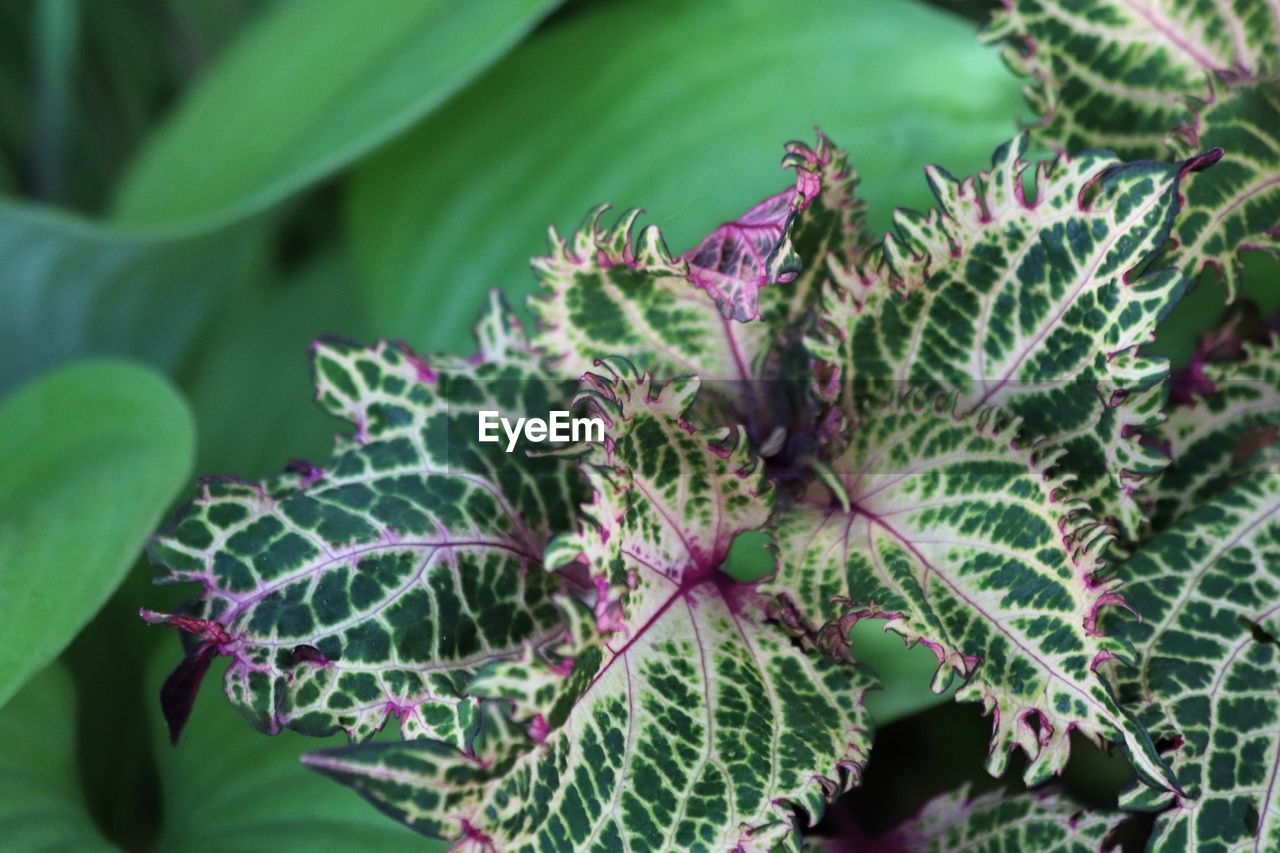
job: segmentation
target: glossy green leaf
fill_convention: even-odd
[[[0,704],[60,652],[106,600],[141,551],[148,535],[190,471],[195,436],[186,404],[164,379],[139,366],[112,361],[85,361],[43,376],[0,401],[0,454],[6,462],[0,480],[0,625],[5,625],[5,642],[0,648]]]
[[[885,849],[937,853],[962,850],[971,853],[991,853],[1034,850],[1040,853],[1096,853],[1109,848],[1103,845],[1125,815],[1114,811],[1090,811],[1057,791],[1045,790],[1015,794],[998,790],[979,795],[970,794],[970,786],[966,785],[957,790],[940,795],[929,801],[917,815],[880,839]]]
[[[774,499],[761,462],[748,451],[741,429],[700,430],[683,418],[698,392],[697,380],[674,381],[661,387],[620,359],[584,380],[584,396],[607,423],[606,441],[582,447],[585,471],[596,492],[577,530],[552,542],[545,561],[563,571],[587,570],[594,588],[592,636],[567,643],[561,658],[499,665],[480,679],[492,696],[513,701],[512,721],[524,725],[493,755],[472,755],[433,741],[361,745],[308,756],[308,765],[357,789],[379,807],[432,837],[506,849],[567,846],[576,849],[795,849],[803,822],[820,818],[827,802],[859,780],[869,744],[868,721],[860,699],[869,682],[858,669],[803,651],[778,624],[765,621],[764,600],[720,571],[734,537],[765,522]]]
[[[477,411],[548,412],[571,393],[535,376],[536,361],[496,295],[479,328],[480,359],[423,359],[404,347],[382,343],[369,347],[329,339],[313,345],[313,367],[317,398],[323,409],[354,427],[323,466],[297,461],[285,475],[257,482],[218,477],[200,482],[195,499],[154,539],[152,557],[167,569],[162,582],[201,584],[203,596],[192,614],[143,616],[191,632],[198,640],[161,695],[176,738],[204,672],[215,655],[231,656],[225,684],[232,703],[260,728],[273,733],[286,726],[318,736],[342,729],[353,738],[365,739],[395,717],[406,737],[429,735],[467,744],[476,711],[466,686],[476,667],[548,640],[561,630],[549,575],[539,569],[542,549],[550,535],[569,524],[576,481],[567,463],[477,441]]]
[[[553,0],[508,0],[496,5],[436,0],[313,0],[302,3],[284,3],[266,13],[208,74],[141,156],[122,189],[115,212],[123,223],[154,225],[223,223],[260,210],[348,165],[435,108],[517,41],[556,4]]]
[[[13,850],[114,850],[100,834],[85,805],[75,756],[77,699],[72,681],[62,666],[55,663],[31,679],[0,711],[0,796],[0,834],[6,847]]]
[[[52,661],[110,596],[142,550],[149,534],[190,473],[194,450],[194,428],[186,404],[163,378],[142,367],[122,362],[88,361],[69,366],[35,380],[0,402],[0,529],[0,621],[5,637],[0,646],[0,705],[29,677]]]
[[[0,202],[0,392],[73,357],[85,355],[120,355],[141,359],[171,373],[192,353],[195,340],[228,284],[248,274],[260,259],[260,225],[250,223],[212,235],[183,239],[165,239],[108,228],[52,210]]]
[[[1273,850],[1280,846],[1280,642],[1280,471],[1273,465],[1244,479],[1229,491],[1203,504],[1128,560],[1121,569],[1126,600],[1143,619],[1124,619],[1120,631],[1138,650],[1139,667],[1116,670],[1121,695],[1137,703],[1153,731],[1172,740],[1171,764],[1190,797],[1176,800],[1142,787],[1132,792],[1127,802],[1136,807],[1174,806],[1158,817],[1151,847],[1154,851],[1211,850]]]
[[[158,759],[163,819],[156,851],[237,851],[265,853],[287,849],[323,851],[432,849],[422,839],[372,810],[359,799],[308,772],[300,760],[305,750],[314,748],[317,741],[288,732],[270,739],[254,731],[215,691],[207,691],[198,700],[181,747],[170,746],[160,714],[151,715],[151,734]],[[157,656],[149,668],[149,694],[154,696],[167,670],[175,663],[176,649]]]
[[[461,327],[479,307],[481,287],[501,286],[514,296],[529,291],[527,259],[546,250],[542,235],[550,222],[567,234],[586,210],[606,201],[622,209],[643,205],[662,228],[674,254],[682,254],[711,229],[789,183],[771,164],[782,141],[811,138],[816,123],[847,148],[864,181],[861,189],[882,224],[893,204],[925,202],[923,187],[911,179],[926,161],[939,158],[956,169],[979,165],[993,146],[1008,136],[1019,107],[1015,84],[963,22],[927,6],[886,0],[823,0],[800,11],[762,0],[710,4],[658,1],[595,4],[519,46],[456,100],[359,168],[352,186],[353,249],[362,293],[373,327],[425,347],[462,347]]]

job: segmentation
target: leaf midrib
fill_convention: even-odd
[[[414,541],[384,542],[336,554],[301,571],[259,589],[246,598],[237,599],[225,590],[217,591],[233,602],[235,606],[219,620],[229,628],[234,621],[245,613],[247,609],[260,602],[271,594],[291,584],[322,572],[332,565],[366,554],[388,549],[403,550],[431,550],[428,558],[414,575],[410,585],[418,580],[429,565],[434,554],[443,549],[468,548],[491,548],[507,551],[533,564],[540,564],[540,560],[505,542],[475,539],[470,540]]]
[[[1113,714],[1090,693],[1079,686],[1074,678],[1061,673],[1028,647],[1019,636],[1010,631],[1001,621],[993,617],[967,595],[949,577],[930,562],[915,546],[912,541],[877,514],[852,503],[851,510],[853,514],[861,514],[871,523],[879,526],[909,550],[924,567],[947,586],[970,607],[1004,635],[1025,654],[1039,665],[1051,677],[1065,685],[1073,692],[1084,698],[1088,704],[1092,706],[1109,722],[1123,732],[1123,727],[1118,724]]]
[[[994,386],[986,385],[986,377],[981,377],[984,384],[984,392],[975,405],[975,409],[984,404],[997,392],[1006,385],[1029,355],[1057,325],[1066,312],[1086,289],[1097,286],[1094,280],[1097,270],[1121,236],[1127,235],[1134,223],[1145,216],[1165,196],[1165,189],[1150,195],[1144,204],[1138,206],[1133,214],[1120,225],[1109,230],[1108,235],[1109,239],[1098,246],[1094,253],[1091,266],[1068,296],[1060,302],[1052,316],[1044,323],[1031,341],[1023,346],[1021,351]],[[1009,267],[1016,270],[1025,254],[1036,242],[1028,240]],[[1083,211],[1067,208],[1062,216],[1051,217],[1043,222],[1053,222],[1060,219],[1066,219]],[[1150,253],[1149,249],[1130,269],[1137,268]],[[985,341],[979,343],[979,351],[984,352]],[[985,297],[990,298],[993,294],[987,293]],[[1027,210],[1033,213],[1034,206]],[[1037,204],[1044,198],[1037,198]]]
[[[704,648],[698,630],[692,593],[705,585],[713,586],[734,622],[735,627],[747,645],[761,673],[766,672],[759,664],[734,610],[734,605],[725,594],[724,583],[738,584],[725,574],[722,580],[714,573],[696,576],[690,582],[679,583],[658,571],[657,575],[675,587],[670,594],[617,651],[610,649],[610,656],[597,671],[589,685],[576,700],[564,725],[569,726],[573,715],[601,680],[619,659],[623,661],[628,693],[627,744],[619,780],[625,779],[633,749],[633,736],[637,714],[632,692],[632,677],[629,665],[629,654],[633,646],[655,626],[677,602],[684,601],[689,610],[691,625],[700,650],[700,665],[704,692],[710,688],[711,674],[706,665]],[[623,787],[619,781],[608,807],[602,809],[589,837],[581,846],[586,847],[593,841],[614,811]],[[712,736],[714,723],[711,717],[711,702],[707,701],[707,739]],[[771,774],[777,778],[776,747],[772,754]],[[639,562],[647,569],[653,570],[652,566],[628,552],[623,553]],[[711,758],[712,749],[707,745],[702,765]],[[696,779],[697,774],[691,774],[690,779]],[[721,768],[727,778],[731,776]],[[776,706],[771,695],[771,705]]]
[[[1154,11],[1132,0],[1120,0],[1130,10],[1145,20],[1161,35],[1169,42],[1189,57],[1199,66],[1207,72],[1231,67],[1232,63],[1225,63],[1218,59],[1212,59],[1208,56],[1206,47],[1202,45],[1194,45],[1170,22],[1158,17]]]

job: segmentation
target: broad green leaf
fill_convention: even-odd
[[[1240,293],[1243,268],[1240,252],[1264,250],[1280,258],[1280,79],[1219,87],[1208,104],[1199,107],[1195,122],[1185,133],[1181,148],[1186,153],[1217,148],[1225,150],[1222,161],[1211,170],[1191,177],[1185,192],[1185,208],[1177,227],[1178,246],[1172,256],[1190,276],[1211,267],[1225,283],[1229,301]]]
[[[1121,632],[1139,651],[1139,668],[1117,671],[1121,694],[1143,704],[1143,717],[1157,734],[1175,737],[1172,763],[1180,783],[1194,799],[1181,799],[1157,819],[1153,850],[1272,850],[1280,846],[1280,633],[1280,474],[1274,466],[1243,479],[1236,487],[1206,503],[1152,541],[1122,566],[1125,597],[1142,619],[1126,619]],[[1131,804],[1147,809],[1169,798],[1144,788],[1132,793]]]
[[[0,792],[0,836],[9,850],[76,850],[91,851],[115,849],[102,837],[85,805],[75,755],[76,734],[75,729],[77,699],[72,681],[61,665],[55,663],[33,678],[0,711]]]
[[[204,70],[209,61],[268,0],[159,0],[143,3],[85,3],[72,0],[24,0],[5,4],[0,11],[0,151],[0,187],[5,187],[6,166],[13,167],[12,193],[79,211],[101,211],[127,164],[179,92]]]
[[[837,272],[821,318],[825,327],[811,348],[832,377],[826,391],[849,414],[862,404],[918,388],[956,393],[964,411],[997,404],[1021,418],[1024,441],[1047,440],[1067,451],[1062,463],[1078,480],[1073,492],[1090,500],[1097,514],[1131,539],[1141,525],[1143,509],[1132,493],[1168,462],[1162,454],[1141,442],[1141,435],[1158,425],[1168,371],[1165,360],[1138,355],[1137,346],[1150,341],[1157,323],[1181,297],[1186,281],[1173,270],[1149,270],[1149,262],[1162,249],[1178,209],[1180,167],[1149,162],[1124,164],[1107,154],[1091,153],[1044,162],[1034,171],[1034,191],[1026,188],[1025,135],[995,151],[991,170],[960,182],[935,167],[926,171],[940,207],[926,215],[900,210],[884,246],[885,264],[873,257],[842,273]]]
[[[1158,434],[1163,449],[1173,461],[1142,498],[1154,502],[1153,525],[1158,531],[1188,514],[1256,465],[1274,458],[1270,447],[1280,435],[1280,353],[1273,343],[1269,346],[1246,344],[1243,360],[1204,364],[1200,369],[1200,378],[1212,392],[1171,408]]]
[[[216,234],[185,239],[166,239],[107,228],[56,211],[0,202],[0,393],[70,358],[85,355],[120,355],[141,359],[172,373],[192,352],[193,342],[226,285],[247,273],[260,258],[260,227],[253,222]]]
[[[114,361],[85,361],[48,373],[0,401],[0,544],[0,621],[5,639],[0,644],[0,706],[32,675],[50,663],[108,599],[142,550],[148,535],[188,476],[195,448],[192,418],[183,400],[163,378],[140,366]]]
[[[210,226],[250,215],[335,172],[386,141],[435,108],[522,37],[555,4],[554,0],[509,0],[495,6],[446,0],[313,0],[303,3],[284,3],[266,13],[205,78],[142,155],[121,190],[116,212],[118,220],[132,224]]]
[[[208,690],[200,697],[180,747],[172,747],[159,714],[150,717],[150,733],[157,756],[163,819],[154,848],[159,851],[242,851],[252,853],[286,850],[326,851],[431,849],[421,839],[305,769],[300,760],[306,749],[314,748],[317,741],[290,733],[269,740],[245,725],[243,718],[216,693]],[[172,649],[152,659],[147,678],[152,697],[177,657]]]
[[[1014,794],[998,790],[975,796],[967,784],[957,790],[940,795],[929,801],[917,815],[880,839],[885,849],[917,851],[988,853],[1035,850],[1041,853],[1093,853],[1108,848],[1103,845],[1125,815],[1112,811],[1091,811],[1052,790]]]
[[[498,285],[514,296],[530,291],[527,259],[544,251],[543,235],[549,222],[566,234],[585,211],[607,200],[623,210],[643,205],[661,227],[676,256],[701,240],[709,228],[785,187],[784,178],[768,166],[785,139],[809,139],[816,123],[850,149],[872,211],[926,200],[917,181],[903,181],[934,156],[959,169],[978,165],[1008,132],[1019,109],[1017,87],[995,57],[975,42],[968,25],[938,10],[894,0],[818,0],[799,12],[762,0],[707,4],[660,0],[590,4],[521,44],[461,96],[359,167],[352,183],[353,252],[368,315],[374,327],[422,347],[463,346],[459,330],[478,305],[484,288]]]
[[[570,393],[536,377],[536,361],[496,295],[479,328],[479,359],[422,359],[404,346],[318,342],[313,353],[317,398],[323,408],[355,428],[323,467],[299,460],[281,477],[256,483],[225,478],[202,481],[195,498],[154,541],[153,558],[167,568],[164,583],[199,583],[205,591],[195,614],[143,614],[148,620],[177,626],[198,639],[161,696],[176,737],[204,672],[215,655],[231,656],[225,683],[231,701],[260,728],[273,734],[285,726],[316,735],[343,729],[354,739],[366,738],[395,716],[406,738],[429,734],[467,744],[476,709],[466,690],[471,673],[486,661],[520,652],[560,632],[558,614],[549,597],[554,581],[540,569],[541,552],[550,533],[567,525],[574,491],[568,464],[477,442],[477,411],[548,412]]]
[[[1070,478],[1054,473],[1060,452],[1020,441],[1018,421],[991,407],[969,412],[948,395],[931,399],[917,392],[870,410],[846,434],[845,448],[828,462],[825,485],[813,484],[801,502],[778,513],[771,525],[778,553],[778,573],[762,589],[779,597],[784,620],[813,633],[820,644],[838,657],[849,657],[848,630],[864,617],[882,618],[909,643],[925,644],[938,656],[937,689],[954,673],[966,681],[955,694],[958,701],[979,701],[994,718],[988,770],[1001,775],[1011,749],[1018,746],[1028,755],[1027,784],[1038,783],[1065,767],[1073,729],[1094,741],[1120,741],[1143,777],[1159,785],[1166,773],[1145,730],[1121,709],[1095,668],[1109,658],[1126,656],[1126,646],[1096,630],[1099,610],[1118,601],[1101,556],[1111,541],[1106,528],[1092,519],[1085,503],[1070,496]]]
[[[1209,96],[1213,77],[1252,77],[1280,64],[1280,17],[1268,3],[1251,0],[1196,2],[1189,0],[1011,0],[996,12],[984,39],[1004,44],[1004,59],[1016,73],[1028,78],[1026,96],[1041,122],[1035,133],[1054,149],[1073,151],[1104,147],[1128,158],[1166,158],[1171,154],[1170,132],[1192,122],[1192,98]]]
[[[514,722],[528,724],[528,735],[514,739],[492,760],[482,761],[434,741],[364,745],[319,753],[306,759],[311,766],[352,786],[384,810],[432,837],[499,848],[654,849],[796,848],[802,822],[819,819],[827,802],[858,780],[870,740],[861,698],[868,683],[858,670],[803,651],[781,627],[765,621],[761,599],[720,571],[734,537],[765,522],[774,499],[760,462],[747,451],[741,430],[699,430],[682,418],[699,389],[696,380],[674,381],[660,388],[624,361],[610,361],[607,374],[587,376],[585,397],[609,425],[605,442],[585,448],[584,464],[596,494],[577,530],[556,540],[547,551],[548,566],[571,560],[569,573],[585,568],[598,591],[593,604],[595,635],[565,649],[572,660],[530,662],[488,674],[491,688],[515,702]]]

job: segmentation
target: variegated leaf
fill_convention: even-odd
[[[847,164],[847,156],[820,134],[815,149],[792,142],[782,163],[796,170],[796,185],[763,201],[736,220],[723,224],[684,256],[672,257],[655,225],[631,234],[640,211],[629,211],[610,228],[601,224],[606,207],[597,208],[568,241],[551,231],[549,254],[533,261],[545,291],[530,303],[540,325],[534,342],[557,370],[576,376],[591,369],[597,359],[620,355],[663,378],[696,374],[708,382],[748,382],[766,377],[765,361],[780,334],[811,305],[825,274],[825,255],[861,240],[861,205],[852,198],[856,177]]]
[[[1212,267],[1225,283],[1229,301],[1239,295],[1242,266],[1240,252],[1259,249],[1280,256],[1280,78],[1218,87],[1208,103],[1198,108],[1194,123],[1184,130],[1182,150],[1187,153],[1217,148],[1225,152],[1221,164],[1189,180],[1185,193],[1185,208],[1177,227],[1178,246],[1173,256],[1190,276]],[[1280,8],[1275,13],[1280,22]]]
[[[1215,268],[1225,283],[1229,300],[1239,293],[1240,252],[1250,249],[1280,251],[1280,78],[1280,6],[1260,0],[1081,0],[1011,0],[995,17],[984,38],[1005,43],[1005,58],[1016,72],[1030,77],[1026,95],[1041,119],[1036,138],[1058,150],[1109,149],[1126,157],[1163,159],[1219,148],[1226,152],[1222,165],[1187,182],[1185,214],[1178,224],[1176,261],[1191,278],[1207,267]]]
[[[989,853],[1000,851],[1036,851],[1040,853],[1095,853],[1112,848],[1107,839],[1125,815],[1112,811],[1090,811],[1057,792],[1043,790],[1018,794],[996,791],[974,796],[966,785],[956,790],[935,797],[914,817],[880,839],[880,845],[884,850]]]
[[[406,737],[429,735],[464,745],[474,725],[477,710],[466,689],[471,673],[488,661],[517,654],[563,630],[551,597],[555,580],[541,569],[541,553],[551,533],[564,528],[572,516],[577,480],[567,463],[477,442],[477,410],[528,413],[564,407],[573,390],[536,378],[537,360],[495,296],[477,331],[482,348],[477,359],[422,359],[403,346],[322,341],[312,348],[317,398],[323,408],[354,426],[324,467],[295,462],[284,476],[256,484],[223,477],[201,482],[196,496],[153,541],[152,558],[167,569],[161,582],[200,584],[203,592],[192,613],[169,616],[143,612],[150,620],[174,625],[195,635],[199,642],[166,686],[165,702],[175,737],[204,671],[215,654],[231,656],[225,686],[233,704],[262,729],[273,733],[285,726],[316,735],[341,730],[362,739],[396,716]]]
[[[791,245],[800,265],[797,275],[787,286],[766,288],[759,292],[759,314],[775,336],[786,333],[789,327],[803,320],[818,301],[833,269],[843,267],[866,249],[870,242],[865,223],[865,205],[855,194],[859,178],[849,163],[847,153],[835,147],[827,137],[819,133],[816,147],[812,149],[792,143],[783,164],[793,165],[804,182],[795,189],[805,197],[805,207],[794,220],[789,236]]]
[[[1158,451],[1140,442],[1141,434],[1159,423],[1168,363],[1136,353],[1184,291],[1185,280],[1173,270],[1148,270],[1149,261],[1163,248],[1178,207],[1178,182],[1186,168],[1155,163],[1123,164],[1110,155],[1090,153],[1043,163],[1035,170],[1033,195],[1026,191],[1025,135],[996,151],[991,170],[959,182],[935,167],[927,172],[941,208],[926,215],[900,211],[884,246],[885,264],[874,266],[874,259],[837,276],[823,306],[824,333],[810,345],[827,378],[823,393],[848,415],[862,405],[918,388],[954,391],[965,409],[998,404],[1022,418],[1026,440],[1047,439],[1066,449],[1063,465],[1078,478],[1075,494],[1088,498],[1100,518],[1112,520],[1126,537],[1135,535],[1143,515],[1132,493],[1168,462]]]
[[[1170,410],[1159,431],[1161,447],[1173,459],[1170,465],[1148,491],[1148,499],[1153,502],[1152,527],[1160,531],[1229,486],[1233,481],[1259,464],[1275,458],[1274,442],[1280,435],[1280,351],[1273,342],[1268,346],[1246,343],[1241,360],[1197,363],[1196,385],[1209,393],[1192,397]]]
[[[1173,798],[1172,807],[1157,818],[1152,850],[1259,851],[1280,849],[1280,632],[1280,470],[1273,466],[1246,477],[1229,491],[1204,504],[1148,544],[1123,565],[1126,598],[1143,619],[1123,619],[1122,632],[1139,650],[1139,668],[1117,671],[1121,695],[1143,706],[1143,717],[1156,733],[1174,738],[1173,767],[1190,798]],[[1171,800],[1167,795],[1140,788],[1131,795],[1128,805],[1146,808]]]
[[[1026,93],[1031,106],[1042,119],[1036,135],[1055,149],[1073,151],[1104,147],[1128,158],[1169,158],[1169,132],[1189,122],[1192,97],[1207,97],[1214,76],[1229,79],[1247,78],[1280,68],[1280,10],[1269,0],[1007,0],[984,35],[985,40],[1003,43],[1005,59],[1014,71],[1029,78]]]
[[[970,412],[949,395],[931,398],[917,392],[869,410],[847,430],[847,446],[828,466],[824,485],[814,484],[801,502],[776,514],[772,527],[778,555],[778,572],[762,590],[779,596],[783,617],[802,630],[815,631],[820,643],[839,657],[846,655],[849,629],[862,617],[886,618],[886,629],[928,646],[940,660],[935,687],[940,691],[953,673],[965,679],[955,698],[981,702],[994,719],[988,770],[1000,776],[1012,747],[1020,747],[1030,759],[1025,776],[1028,785],[1040,782],[1065,767],[1073,729],[1095,741],[1120,741],[1143,777],[1159,785],[1167,775],[1146,732],[1117,704],[1106,681],[1094,671],[1104,660],[1126,656],[1126,646],[1096,629],[1100,609],[1119,601],[1101,556],[1111,540],[1106,528],[1091,519],[1085,502],[1069,497],[1069,479],[1054,473],[1057,453],[1019,441],[1019,423],[993,407]]]
[[[733,538],[764,523],[774,500],[760,461],[747,451],[741,431],[699,431],[682,417],[699,389],[696,380],[676,380],[661,387],[623,361],[608,361],[609,375],[588,376],[586,398],[610,426],[605,443],[588,448],[583,460],[596,493],[581,525],[548,548],[547,565],[572,560],[565,572],[587,571],[599,592],[594,600],[595,640],[571,652],[573,664],[530,662],[496,666],[487,683],[515,703],[514,720],[528,724],[528,741],[485,763],[433,741],[359,745],[310,756],[309,765],[352,786],[386,811],[431,836],[498,849],[764,849],[795,847],[801,821],[818,819],[826,802],[857,781],[869,742],[868,719],[860,701],[867,682],[858,670],[800,650],[781,627],[768,623],[753,590],[720,572]],[[541,689],[558,672],[562,689]]]

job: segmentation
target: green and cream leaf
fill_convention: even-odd
[[[1118,629],[1139,651],[1139,667],[1115,671],[1120,695],[1140,707],[1142,717],[1155,734],[1173,739],[1172,766],[1190,799],[1172,798],[1172,807],[1157,818],[1152,850],[1271,850],[1280,847],[1280,632],[1280,473],[1274,465],[1246,477],[1230,490],[1205,503],[1157,537],[1122,566],[1126,598],[1143,619],[1125,619]],[[1128,805],[1148,809],[1171,801],[1167,794],[1140,787],[1130,794]]]
[[[699,431],[683,418],[699,389],[694,379],[659,385],[624,361],[608,361],[609,374],[587,376],[584,398],[610,425],[605,443],[584,448],[583,463],[597,492],[579,527],[548,548],[547,565],[570,561],[560,572],[589,574],[594,588],[594,638],[558,661],[494,665],[496,696],[514,701],[513,720],[529,731],[528,741],[484,763],[437,742],[373,743],[322,752],[307,759],[310,766],[355,788],[384,810],[432,837],[509,849],[571,846],[576,849],[700,849],[796,847],[802,822],[818,820],[827,802],[858,780],[869,743],[868,720],[861,700],[868,683],[860,670],[802,651],[782,628],[765,620],[762,600],[719,570],[736,535],[764,524],[774,500],[760,461],[748,452],[741,431]],[[526,676],[539,667],[532,702]],[[562,689],[542,689],[558,671]]]
[[[1216,270],[1232,300],[1239,292],[1242,251],[1280,252],[1280,77],[1280,8],[1254,0],[1222,0],[1212,3],[1187,0],[1012,0],[996,14],[984,38],[1004,44],[1004,56],[1014,71],[1029,78],[1027,97],[1041,119],[1034,131],[1038,141],[1055,150],[1108,149],[1128,158],[1167,159],[1217,149],[1224,152],[1222,165],[1187,182],[1185,215],[1180,219],[1176,236],[1180,245],[1172,257],[1191,279],[1208,267]]]
[[[1096,667],[1114,657],[1128,658],[1127,646],[1096,629],[1100,610],[1121,600],[1101,558],[1112,538],[1104,526],[1092,520],[1085,502],[1069,497],[1070,479],[1054,474],[1057,452],[1020,442],[1018,421],[989,406],[970,413],[949,394],[932,398],[915,393],[890,401],[847,426],[843,451],[828,463],[827,485],[812,484],[803,500],[776,513],[772,526],[779,571],[761,590],[777,596],[782,618],[840,658],[848,655],[847,638],[852,625],[864,617],[886,618],[886,629],[928,646],[940,660],[934,689],[941,690],[952,675],[965,679],[955,698],[981,702],[994,719],[987,769],[1000,776],[1011,748],[1020,747],[1028,757],[1027,784],[1039,783],[1066,766],[1073,729],[1096,742],[1120,741],[1143,777],[1161,785],[1167,774],[1146,731],[1118,705]]]
[[[1015,72],[1029,79],[1025,95],[1040,119],[1036,137],[1053,149],[1071,151],[1104,147],[1128,158],[1168,159],[1172,153],[1170,131],[1190,123],[1193,98],[1208,98],[1214,76],[1226,79],[1252,78],[1280,69],[1280,15],[1272,4],[1250,0],[1221,0],[1214,2],[1175,0],[1008,0],[996,13],[983,39],[1002,44],[1006,61]]]
[[[495,296],[477,331],[481,346],[478,359],[423,359],[401,346],[321,341],[312,350],[319,405],[355,428],[323,467],[295,462],[287,474],[258,484],[222,477],[201,482],[196,496],[153,541],[152,558],[167,570],[160,582],[200,584],[204,592],[192,612],[174,615],[143,613],[151,621],[173,625],[193,634],[197,643],[166,686],[164,701],[176,737],[204,671],[215,655],[231,656],[225,684],[232,703],[261,729],[273,733],[285,727],[317,735],[340,729],[361,740],[397,716],[404,737],[432,736],[465,745],[477,720],[466,684],[476,669],[496,658],[516,656],[564,630],[552,598],[556,581],[541,568],[541,552],[552,533],[570,522],[577,493],[572,467],[560,458],[529,458],[477,440],[477,410],[545,411],[564,405],[573,389],[545,381],[537,374],[538,360]]]
[[[602,224],[607,205],[595,209],[568,240],[551,231],[550,253],[533,261],[543,292],[529,304],[539,323],[534,341],[555,370],[575,377],[591,370],[599,358],[622,356],[662,379],[695,374],[707,382],[749,382],[769,375],[767,360],[789,328],[812,307],[825,277],[827,255],[843,253],[863,240],[862,205],[852,195],[857,179],[844,154],[820,134],[816,147],[790,142],[782,165],[796,169],[796,185],[766,199],[733,221],[724,223],[683,256],[673,257],[655,225],[633,233],[640,210],[630,210],[609,227]]]
[[[1246,342],[1242,360],[1207,362],[1200,367],[1200,381],[1206,382],[1213,392],[1171,408],[1158,433],[1162,447],[1172,460],[1170,465],[1150,487],[1145,498],[1153,503],[1152,524],[1159,531],[1180,519],[1257,466],[1275,459],[1273,444],[1280,435],[1280,351],[1273,342],[1268,346]]]
[[[1196,150],[1222,149],[1222,161],[1212,169],[1192,176],[1186,185],[1184,207],[1176,232],[1178,244],[1172,257],[1191,277],[1211,267],[1225,283],[1228,301],[1239,295],[1243,251],[1264,251],[1280,258],[1280,78],[1266,80],[1218,86],[1207,103],[1198,106],[1193,123],[1180,134],[1182,152],[1192,155]]]
[[[1136,348],[1150,340],[1157,323],[1180,298],[1186,283],[1175,271],[1148,269],[1164,245],[1178,209],[1178,187],[1184,168],[1156,163],[1124,164],[1108,154],[1090,153],[1042,162],[1034,172],[1034,193],[1027,192],[1026,135],[996,150],[991,170],[959,182],[936,167],[927,172],[940,206],[926,214],[898,211],[895,232],[885,238],[882,260],[873,255],[837,276],[825,297],[822,329],[811,345],[827,379],[821,393],[848,417],[862,406],[916,389],[955,393],[965,411],[998,404],[1022,419],[1025,440],[1048,440],[1066,449],[1062,463],[1077,479],[1075,494],[1089,499],[1098,517],[1113,522],[1125,537],[1135,536],[1143,515],[1133,493],[1168,463],[1161,453],[1141,442],[1141,435],[1158,425],[1168,370],[1165,360],[1139,356]]]

